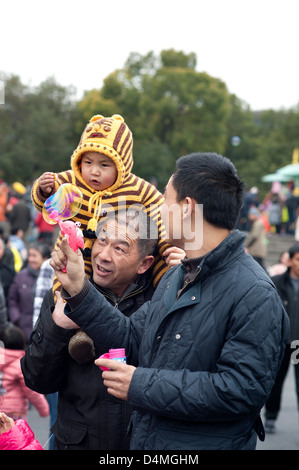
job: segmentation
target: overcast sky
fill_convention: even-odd
[[[46,2],[34,0],[3,0],[0,4],[0,71],[20,76],[22,83],[35,86],[53,75],[62,86],[74,85],[77,90],[77,97],[81,98],[83,91],[101,87],[105,77],[117,68],[122,68],[130,53],[137,52],[143,55],[153,50],[158,55],[165,48],[197,53],[197,72],[205,72],[224,81],[229,91],[248,103],[252,110],[289,108],[299,104],[299,0],[153,0],[146,2],[139,0],[63,0]]]

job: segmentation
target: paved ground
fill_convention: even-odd
[[[266,438],[264,442],[258,441],[257,450],[299,450],[299,421],[297,409],[294,384],[293,367],[290,367],[284,386],[282,401],[282,408],[277,421],[277,433],[273,435],[266,434]],[[32,407],[29,413],[29,423],[40,443],[47,449],[49,448],[45,445],[49,437],[49,418],[40,418],[36,410]]]
[[[44,448],[46,450],[48,450],[48,447],[47,442],[49,438],[49,433],[50,421],[48,417],[45,417],[41,418],[36,410],[32,405],[30,411],[29,409],[28,419],[28,423],[33,431],[34,433],[36,438]]]
[[[294,371],[291,365],[284,385],[281,410],[277,420],[276,426],[277,430],[276,434],[266,434],[266,438],[264,442],[258,441],[257,450],[299,450],[299,422],[296,399],[294,379]]]

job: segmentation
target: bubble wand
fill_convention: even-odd
[[[69,182],[60,186],[56,193],[51,196],[45,201],[43,209],[43,216],[46,221],[51,224],[58,224],[62,234],[66,238],[71,249],[76,252],[79,248],[84,249],[84,242],[82,230],[80,228],[80,222],[75,222],[68,220],[64,220],[75,216],[79,211],[82,204],[83,196],[80,190]]]

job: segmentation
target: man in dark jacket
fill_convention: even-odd
[[[292,348],[292,342],[299,340],[299,245],[294,245],[289,250],[289,265],[287,271],[280,275],[274,276],[272,279],[284,304],[290,320],[290,335],[281,366],[278,373],[277,377],[269,398],[266,403],[265,408],[265,419],[266,417],[265,429],[267,433],[276,433],[276,422],[280,409],[283,384],[290,364],[291,356],[294,351]],[[295,382],[298,407],[299,409],[299,364],[294,362]]]
[[[42,305],[40,315],[30,340],[30,344],[22,361],[22,369],[27,386],[40,393],[48,394],[58,391],[58,418],[51,431],[55,434],[54,450],[61,449],[98,450],[128,449],[129,443],[127,432],[130,415],[130,407],[127,403],[108,394],[102,380],[101,371],[93,362],[83,365],[79,364],[68,355],[68,342],[74,334],[74,329],[66,329],[55,323],[53,295],[51,289],[46,295]],[[93,284],[105,297],[114,310],[118,309],[127,317],[152,297],[153,292],[150,267],[154,258],[152,254],[157,238],[149,240],[145,238],[133,243],[131,239],[127,237],[123,240],[113,238],[107,231],[102,232],[99,227],[99,235],[93,246],[92,252]],[[106,345],[96,344],[96,357],[106,352]],[[126,227],[117,220],[126,237]],[[58,292],[57,307],[61,306],[62,302]]]
[[[63,295],[67,302],[65,309],[68,320],[76,323],[97,343],[111,348],[123,346],[127,352],[127,365],[105,359],[97,359],[95,364],[113,369],[102,373],[108,392],[114,396],[128,401],[133,410],[130,448],[147,450],[252,449],[256,447],[257,432],[263,439],[263,428],[259,413],[271,391],[282,358],[289,333],[289,321],[281,301],[273,284],[265,272],[251,256],[245,253],[243,234],[234,229],[242,202],[243,186],[232,163],[221,155],[200,153],[181,157],[177,162],[177,169],[166,186],[165,201],[161,211],[167,230],[167,240],[185,250],[187,259],[164,275],[151,300],[127,319],[112,307],[84,276],[83,258],[71,252],[65,239],[61,245],[61,249],[53,254],[51,262],[65,290]],[[61,272],[67,263],[67,273]]]

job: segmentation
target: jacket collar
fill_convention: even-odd
[[[151,269],[143,274],[138,276],[135,282],[128,286],[128,287],[122,295],[121,297],[117,297],[110,289],[106,289],[96,284],[92,281],[93,285],[109,300],[113,302],[113,304],[117,305],[124,300],[129,297],[133,296],[137,294],[145,291],[149,286],[151,282]]]
[[[198,268],[196,272],[201,271],[201,278],[206,275],[217,270],[229,265],[238,257],[244,252],[243,245],[245,238],[245,234],[236,229],[229,234],[218,246],[208,253],[202,258],[197,258],[196,261],[199,260]],[[185,269],[183,265],[182,264],[182,268]],[[193,262],[190,260],[191,264]]]

